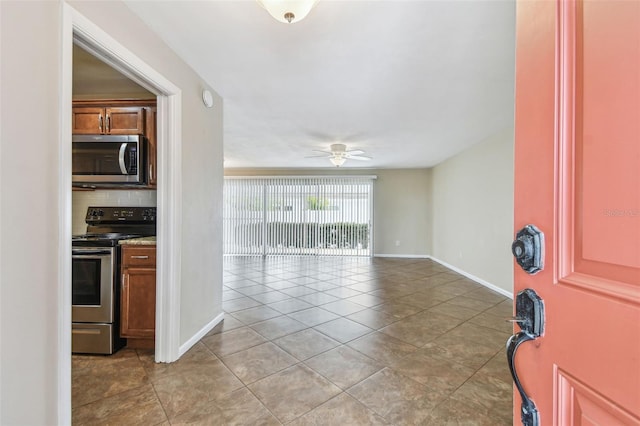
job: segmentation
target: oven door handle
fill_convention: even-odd
[[[77,256],[96,255],[110,255],[112,251],[108,250],[72,250],[72,256]]]
[[[128,173],[125,162],[125,155],[128,144],[127,142],[121,144],[119,151],[119,164],[121,172],[123,175],[127,175]]]

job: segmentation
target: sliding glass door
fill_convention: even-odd
[[[225,177],[224,200],[224,242],[225,254],[248,255],[339,255],[371,256],[372,251],[373,197],[373,177],[289,177],[245,178]]]

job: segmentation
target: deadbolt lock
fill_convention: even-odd
[[[512,252],[517,262],[523,270],[530,274],[535,274],[543,269],[544,253],[544,234],[534,225],[529,224],[517,232],[516,238],[512,244]]]

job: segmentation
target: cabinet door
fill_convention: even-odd
[[[138,107],[111,107],[106,109],[106,133],[115,134],[144,134],[144,108]]]
[[[123,272],[123,278],[121,299],[121,336],[128,338],[153,338],[155,334],[156,279],[156,273],[155,269],[149,268],[125,268]]]
[[[90,107],[74,107],[72,110],[72,134],[98,134],[103,133],[105,124],[104,108]]]
[[[156,187],[157,183],[157,133],[156,127],[157,123],[157,107],[146,107],[146,118],[145,116],[146,124],[145,128],[146,132],[145,134],[148,140],[148,186],[154,188]]]

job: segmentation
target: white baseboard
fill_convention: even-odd
[[[183,355],[194,345],[199,341],[210,331],[224,319],[224,313],[220,313],[211,321],[207,324],[187,341],[179,347],[179,358]]]
[[[513,300],[513,293],[506,290],[488,282],[480,278],[466,272],[454,266],[447,263],[432,256],[427,256],[432,260],[456,272],[488,288],[509,298]]]
[[[427,259],[431,257],[428,255],[418,255],[398,254],[374,254],[373,257],[390,258],[408,258],[423,259]]]

